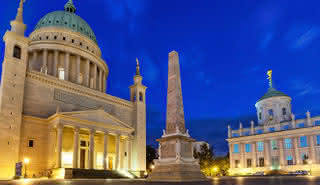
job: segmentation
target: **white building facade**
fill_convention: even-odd
[[[270,76],[270,86],[267,93],[256,103],[257,114],[258,118],[258,125],[251,121],[251,128],[244,128],[241,122],[238,130],[233,130],[228,125],[228,138],[230,158],[230,175],[241,175],[264,171],[265,172],[272,170],[283,170],[288,172],[292,171],[301,170],[311,171],[315,175],[320,169],[320,116],[311,117],[309,110],[305,118],[296,120],[291,108],[291,98],[287,95],[279,91],[272,87],[271,73]]]

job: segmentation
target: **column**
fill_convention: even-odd
[[[131,157],[132,143],[132,139],[129,135],[128,137],[127,142],[127,157],[128,161],[127,159],[128,165],[128,170],[131,170]]]
[[[270,142],[269,140],[265,140],[264,142],[265,154],[265,159],[266,163],[265,166],[271,166],[271,161],[270,163],[271,159],[270,146]]]
[[[312,165],[313,164],[317,163],[316,151],[315,148],[314,139],[314,135],[310,135],[312,136],[309,136],[309,144],[310,152],[311,156],[310,156],[312,161]]]
[[[244,144],[243,143],[239,143],[240,155],[240,162],[241,168],[246,168],[245,159],[245,155]]]
[[[85,86],[90,87],[90,62],[88,58],[86,61],[85,74],[84,78],[85,80]]]
[[[232,132],[231,127],[232,126],[228,125],[228,138],[231,138],[232,136]]]
[[[105,132],[104,135],[104,145],[103,160],[103,166],[104,170],[107,170],[108,169],[107,162],[108,147],[108,132]]]
[[[93,71],[93,88],[96,89],[97,89],[97,66],[98,65],[94,64]]]
[[[231,169],[234,168],[233,153],[233,144],[229,144],[229,152],[230,166]]]
[[[65,78],[63,79],[68,81],[69,79],[69,69],[70,57],[70,53],[66,52],[65,55],[64,70],[64,72]]]
[[[293,138],[294,148],[295,156],[296,164],[301,164],[301,162],[299,152],[298,141],[297,137],[295,137]]]
[[[118,170],[120,165],[120,136],[118,133],[115,137],[117,138],[115,138],[116,140],[116,158],[115,165],[115,169]]]
[[[63,134],[63,127],[65,127],[61,124],[58,124],[57,127],[57,139],[56,152],[57,150],[56,156],[57,154],[56,159],[56,166],[57,168],[61,168],[62,166],[62,150]]]
[[[279,143],[279,154],[280,166],[282,166],[286,165],[285,162],[284,150],[283,139],[281,138],[278,140],[277,140]]]
[[[312,125],[311,115],[309,111],[307,111],[306,115],[307,119],[307,123],[308,127],[311,127]]]
[[[80,66],[81,68],[80,64],[81,58],[78,54],[76,60],[76,83],[80,84],[81,83],[80,80]]]
[[[29,65],[27,66],[29,66],[29,70],[32,71],[33,70],[33,66],[36,62],[37,58],[37,51],[35,50],[31,51],[33,52],[33,56],[32,60],[29,61]]]
[[[102,85],[102,71],[99,67],[99,72],[98,75],[99,75],[98,79],[99,77],[98,82],[98,90],[102,92],[102,88],[103,90]]]
[[[47,63],[48,55],[48,51],[49,50],[45,49],[43,51],[43,62],[42,66],[41,71],[42,72],[46,74],[47,74]]]
[[[103,71],[103,77],[102,81],[103,85],[103,92],[106,92],[106,84],[107,82],[106,77],[106,73],[107,72]]]
[[[74,139],[73,154],[73,168],[78,168],[78,163],[79,147],[79,133],[80,129],[79,127],[75,127],[74,132]]]
[[[59,51],[58,50],[54,50],[54,57],[53,72],[53,76],[56,77],[57,77],[57,69],[59,57]]]
[[[94,157],[95,145],[94,140],[95,130],[93,129],[91,129],[89,135],[90,138],[89,141],[90,139],[89,144],[89,159],[88,157],[89,162],[88,163],[89,169],[94,169]]]
[[[252,167],[256,167],[257,166],[256,153],[256,142],[253,142],[252,145]]]

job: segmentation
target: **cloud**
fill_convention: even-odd
[[[303,49],[307,47],[315,40],[320,37],[320,28],[319,26],[309,25],[304,25],[300,26],[296,26],[291,29],[287,34],[286,40],[287,39],[289,43],[289,48],[292,50],[296,50]]]
[[[107,11],[111,16],[111,18],[115,21],[123,21],[128,19],[128,17],[135,17],[141,14],[145,9],[146,0],[104,0],[105,5],[107,9]]]
[[[147,55],[143,55],[140,59],[139,57],[140,63],[140,64],[142,76],[144,76],[144,79],[149,82],[154,82],[159,78],[160,74],[160,70],[159,68],[153,60]]]
[[[297,92],[297,96],[303,96],[307,95],[316,94],[320,93],[320,88],[314,86],[312,82],[307,82],[300,80],[292,80],[291,83],[291,89],[295,90]]]

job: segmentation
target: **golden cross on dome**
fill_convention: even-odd
[[[271,89],[272,87],[272,70],[268,70],[267,75],[268,75],[269,85]]]

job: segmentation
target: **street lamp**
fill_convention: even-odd
[[[30,161],[30,159],[28,158],[24,158],[25,169],[25,173],[24,177],[27,178],[27,165]]]

